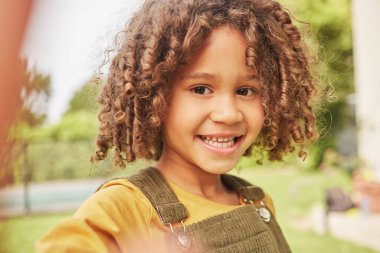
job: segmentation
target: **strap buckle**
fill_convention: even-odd
[[[171,223],[166,223],[170,228],[171,232],[174,234],[177,239],[177,243],[183,252],[184,251],[188,251],[191,247],[192,242],[190,237],[187,233],[186,231],[186,227],[184,223],[185,220],[181,220],[182,230],[183,231],[177,232],[176,232]]]

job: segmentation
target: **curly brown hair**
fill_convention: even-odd
[[[170,94],[169,84],[172,74],[180,64],[186,64],[191,58],[192,53],[198,49],[216,27],[227,25],[242,32],[248,44],[246,65],[256,69],[262,86],[262,98],[265,114],[265,123],[255,146],[266,151],[270,160],[281,160],[284,154],[295,150],[295,143],[301,146],[300,156],[304,155],[303,146],[307,141],[316,138],[317,134],[311,102],[315,89],[310,71],[309,64],[299,30],[292,23],[290,16],[277,1],[267,0],[146,0],[142,7],[132,18],[127,25],[122,43],[111,63],[109,77],[99,97],[101,108],[99,115],[100,129],[97,139],[98,148],[91,161],[104,160],[110,148],[115,147],[115,160],[117,165],[124,166],[124,161],[132,162],[139,158],[159,160],[162,150],[162,127],[167,109],[166,97]],[[250,155],[252,147],[245,153]]]

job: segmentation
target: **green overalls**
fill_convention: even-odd
[[[163,225],[169,227],[171,231],[167,236],[167,242],[171,248],[171,252],[212,253],[287,253],[291,251],[275,219],[263,205],[264,194],[261,188],[252,185],[246,181],[237,177],[230,175],[222,175],[222,181],[226,187],[240,194],[247,205],[242,206],[223,214],[217,215],[189,225],[185,226],[183,222],[187,219],[188,215],[187,209],[178,199],[162,175],[156,168],[151,167],[140,171],[127,179],[137,186],[149,200],[152,205],[155,209]],[[254,203],[263,203],[258,206]]]

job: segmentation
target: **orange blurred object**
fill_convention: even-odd
[[[3,149],[9,126],[10,126],[21,103],[20,98],[20,92],[21,88],[19,70],[19,51],[22,44],[24,32],[26,28],[29,15],[33,4],[33,0],[7,0],[1,1],[0,10],[0,94],[0,156],[7,151]]]
[[[380,213],[380,183],[375,181],[367,176],[364,170],[357,170],[353,175],[353,182],[354,190],[357,194],[358,196],[357,202],[358,207],[364,200],[369,203],[367,203],[369,211],[375,213]]]

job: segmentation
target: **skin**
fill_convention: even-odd
[[[0,7],[0,35],[1,39],[0,50],[0,76],[1,80],[0,91],[0,156],[7,152],[9,148],[4,146],[8,132],[8,129],[12,123],[21,105],[21,101],[20,97],[21,91],[21,82],[19,72],[20,72],[19,51],[21,46],[29,15],[34,1],[32,0],[25,0],[21,1],[2,1]],[[0,163],[3,160],[0,158]],[[8,148],[8,149],[2,150],[4,148]]]
[[[207,41],[194,55],[188,64],[177,69],[171,81],[171,93],[167,118],[163,126],[164,140],[163,152],[158,162],[157,167],[168,180],[190,192],[219,203],[234,205],[239,203],[238,196],[222,185],[220,175],[233,169],[246,150],[255,140],[262,128],[264,119],[264,113],[260,93],[260,85],[256,73],[246,66],[246,53],[247,45],[242,34],[238,31],[225,25],[214,30]],[[210,137],[225,139],[208,143],[201,139]],[[232,138],[237,141],[232,143]]]

